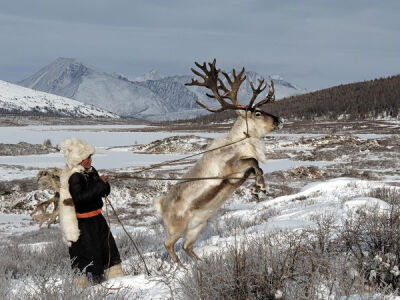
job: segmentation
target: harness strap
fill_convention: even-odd
[[[102,213],[102,209],[100,207],[99,209],[92,211],[91,211],[84,213],[76,213],[77,218],[88,218],[96,216]]]

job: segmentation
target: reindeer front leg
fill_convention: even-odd
[[[258,194],[260,191],[264,193],[266,193],[266,186],[264,180],[263,174],[263,170],[260,168],[257,160],[253,158],[251,163],[255,173],[255,182],[252,188],[252,194],[258,196]]]
[[[255,182],[252,188],[252,194],[258,196],[259,191],[266,192],[266,186],[264,180],[263,174],[263,170],[259,167],[258,161],[254,158],[248,158],[244,159],[241,159],[237,161],[235,168],[237,171],[241,171],[245,170],[244,178],[242,182],[243,183],[246,179],[250,177],[250,175],[254,175],[255,177]]]

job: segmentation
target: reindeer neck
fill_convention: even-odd
[[[231,129],[228,135],[232,140],[238,140],[243,138],[246,137],[246,132],[252,138],[256,138],[256,139],[260,138],[257,132],[257,130],[253,129],[251,125],[249,119],[246,125],[246,119],[242,117],[238,117]]]

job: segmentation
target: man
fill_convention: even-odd
[[[95,148],[83,141],[75,138],[71,138],[62,142],[66,166],[61,176],[60,201],[59,205],[60,217],[60,223],[64,239],[68,245],[72,267],[84,272],[87,276],[78,276],[75,280],[78,287],[85,287],[88,283],[88,278],[95,283],[101,282],[105,276],[106,280],[123,275],[119,253],[112,235],[105,219],[102,214],[103,203],[102,198],[110,194],[110,186],[106,176],[100,176],[92,164],[92,156],[95,152]]]

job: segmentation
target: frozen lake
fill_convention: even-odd
[[[69,125],[60,125],[58,126],[37,126],[15,127],[0,127],[0,143],[17,143],[22,141],[36,144],[40,144],[46,139],[50,139],[54,145],[58,144],[63,140],[70,137],[78,137],[88,142],[96,147],[96,153],[93,157],[93,165],[98,169],[118,169],[122,168],[146,166],[171,160],[179,159],[187,156],[187,154],[144,154],[132,153],[127,145],[142,144],[175,135],[187,135],[191,134],[203,137],[215,138],[224,134],[222,133],[192,132],[171,132],[167,131],[151,132],[129,131],[133,129],[139,129],[149,127],[144,125]],[[39,169],[55,167],[64,168],[64,158],[62,152],[43,155],[11,156],[0,156],[0,180],[11,180],[15,178],[33,177]],[[308,165],[321,166],[329,163],[324,162],[315,162],[295,161],[287,159],[268,160],[261,166],[265,173]],[[275,133],[271,136],[299,137],[304,135],[297,135]],[[367,139],[380,137],[377,135],[359,135],[359,137]],[[321,136],[319,135],[306,135],[310,136]],[[32,170],[23,170],[29,168]]]
[[[170,154],[138,154],[127,151],[114,151],[96,147],[96,153],[93,157],[93,166],[98,169],[108,169],[121,168],[135,166],[146,166],[168,160],[175,160],[186,156],[188,155]],[[39,155],[15,156],[0,156],[0,164],[10,165],[14,165],[37,168],[39,169],[43,168],[58,167],[63,168],[65,164],[63,153],[51,153],[53,154]]]
[[[156,132],[142,132],[138,131],[130,132],[129,129],[139,129],[149,127],[144,125],[90,125],[86,126],[78,125],[72,125],[68,126],[62,125],[57,126],[35,126],[13,127],[0,127],[0,143],[5,143],[14,144],[20,142],[25,142],[35,144],[42,144],[45,139],[50,139],[53,145],[57,145],[66,138],[74,137],[82,139],[97,147],[104,147],[123,146],[148,143],[155,140],[165,138],[174,135],[184,135],[193,134],[198,136],[215,138],[223,134],[217,133],[193,132],[189,133],[185,132],[170,132],[166,131]]]

